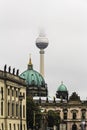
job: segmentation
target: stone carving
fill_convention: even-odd
[[[6,72],[7,67],[6,63],[4,67],[4,72]]]
[[[76,92],[73,92],[69,99],[69,100],[76,101],[80,101],[80,98]]]
[[[16,74],[18,77],[19,73],[19,69],[17,69]]]
[[[15,73],[15,68],[13,68],[13,76]]]
[[[9,66],[8,71],[10,74],[11,72],[11,66]]]

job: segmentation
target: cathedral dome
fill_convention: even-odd
[[[31,60],[31,58],[30,58],[27,70],[26,70],[22,73],[20,75],[21,78],[25,79],[27,87],[27,95],[32,95],[34,97],[35,96],[44,97],[48,95],[48,93],[47,84],[46,84],[44,79],[41,74],[34,70],[33,67]]]
[[[62,92],[67,91],[67,88],[63,83],[62,81],[61,84],[58,88],[58,91],[64,91]]]
[[[25,79],[27,85],[29,86],[33,85],[39,87],[44,87],[45,85],[45,81],[41,74],[34,70],[33,71],[33,66],[31,62],[31,60],[28,66],[28,69],[22,73],[20,75],[21,78]]]

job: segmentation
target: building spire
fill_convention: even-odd
[[[31,56],[31,54],[29,54],[29,65],[32,65]]]
[[[28,69],[32,69],[33,67],[31,58],[31,54],[29,54],[29,58]]]

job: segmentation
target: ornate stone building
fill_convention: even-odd
[[[11,67],[8,68],[8,73],[7,71],[7,67],[5,64],[4,69],[4,71],[1,71],[0,69],[0,130],[20,130],[22,127],[22,130],[26,130],[27,129],[26,126],[26,84],[24,80],[18,76],[19,71],[17,69],[16,75],[15,72],[15,68],[14,68],[12,73],[11,71]]]
[[[56,125],[54,124],[52,124],[51,127],[58,130],[87,130],[87,102],[86,100],[84,101],[81,100],[79,96],[78,96],[76,92],[73,92],[71,96],[66,100],[65,101],[65,97],[63,98],[61,98],[62,94],[64,93],[66,97],[65,91],[67,94],[67,89],[65,85],[62,83],[59,87],[57,91],[57,95],[59,90],[60,91],[61,91],[60,99],[57,100],[55,97],[53,101],[44,102],[43,104],[43,100],[41,104],[41,109],[45,110],[43,111],[43,115],[45,115],[48,119],[48,112],[50,111],[54,111],[58,116],[59,117],[57,122],[58,122],[56,126],[57,127],[53,127]],[[49,123],[50,120],[46,120],[47,124],[47,127],[50,128]],[[58,95],[57,96],[58,98]]]

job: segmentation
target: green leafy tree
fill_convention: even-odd
[[[40,122],[39,121],[41,120],[41,116],[39,107],[34,101],[32,97],[27,97],[26,108],[27,106],[26,111],[27,123],[27,127],[30,128],[28,127],[33,128],[34,118],[35,118],[35,125],[39,125],[37,126],[40,127]],[[34,116],[35,113],[35,117]]]
[[[54,117],[54,125],[58,126],[61,121],[61,119],[59,115],[57,115],[59,114],[55,112]]]
[[[49,127],[53,127],[54,125],[58,126],[60,122],[60,120],[61,120],[59,115],[57,114],[59,113],[54,112],[56,111],[50,110],[48,112],[48,125]]]
[[[53,127],[54,123],[54,114],[55,114],[53,110],[49,110],[48,113],[48,125],[49,127]]]

